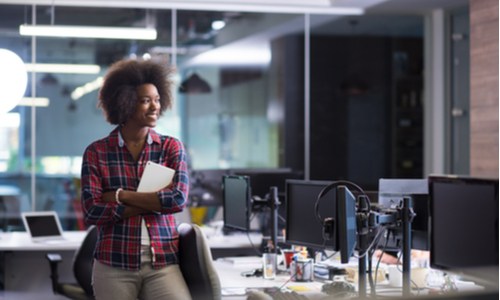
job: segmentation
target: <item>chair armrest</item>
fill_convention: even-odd
[[[59,290],[58,271],[58,265],[61,261],[62,263],[62,258],[60,254],[54,253],[48,253],[47,252],[46,257],[49,262],[50,268],[50,276],[52,284],[52,287],[54,294],[59,294]]]

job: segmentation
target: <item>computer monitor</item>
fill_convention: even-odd
[[[348,263],[351,256],[352,256],[356,243],[357,237],[356,214],[356,199],[352,192],[345,186],[341,185],[336,188],[337,216],[336,226],[337,232],[338,244],[341,256],[341,263]]]
[[[223,198],[221,186],[222,186],[222,178],[224,175],[228,175],[228,171],[223,169],[192,169],[190,172],[190,184],[189,199],[191,205],[208,206],[221,206],[223,203],[222,197]]]
[[[248,176],[250,182],[252,194],[251,195],[253,199],[258,198],[265,199],[269,193],[271,187],[276,187],[280,204],[277,211],[278,215],[278,235],[281,236],[282,229],[285,229],[286,223],[286,210],[285,183],[287,179],[303,179],[303,173],[298,171],[294,171],[288,168],[258,168],[254,169],[230,169],[231,174],[243,176]],[[258,205],[259,201],[254,201],[253,212],[259,222],[261,232],[265,235],[269,235],[272,233],[269,230],[273,221],[269,212],[267,206]]]
[[[429,177],[430,209],[430,264],[432,268],[460,274],[486,282],[492,282],[498,286],[499,240],[499,225],[498,221],[499,209],[498,179],[487,179],[467,177],[438,175]]]
[[[225,228],[247,231],[251,230],[250,229],[251,199],[251,192],[249,178],[246,176],[224,175],[222,179],[223,201],[223,219]]]
[[[304,246],[316,250],[321,250],[328,249],[337,251],[337,246],[334,239],[325,239],[323,235],[323,224],[317,219],[316,215],[315,206],[318,196],[323,189],[331,183],[326,181],[290,180],[286,180],[285,188],[286,200],[286,223],[285,242],[291,245]],[[323,219],[330,217],[336,218],[335,190],[327,192],[323,197],[327,198],[319,202],[318,211]]]
[[[269,192],[271,187],[274,186],[278,188],[278,194],[280,201],[284,200],[285,194],[285,183],[287,179],[303,179],[303,172],[294,171],[288,168],[277,168],[273,169],[269,168],[270,169],[232,169],[231,171],[233,175],[238,175],[249,176],[252,190],[252,196],[257,196],[264,199]]]
[[[402,204],[403,199],[406,195],[412,198],[412,208],[415,215],[411,223],[411,248],[421,250],[429,250],[429,210],[428,179],[389,179],[383,178],[379,180],[378,204],[381,209],[395,209]],[[391,228],[387,241],[385,237],[380,240],[379,245],[383,245],[386,251],[397,251],[401,250],[403,242],[402,228]]]

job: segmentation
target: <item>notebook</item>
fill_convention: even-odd
[[[175,170],[151,161],[146,162],[146,166],[141,178],[139,185],[137,189],[138,192],[156,192],[168,186],[171,182],[175,173]]]
[[[54,243],[67,242],[67,240],[63,237],[63,233],[59,218],[55,211],[38,211],[34,212],[23,212],[22,215],[23,223],[33,242],[47,243],[49,244]]]

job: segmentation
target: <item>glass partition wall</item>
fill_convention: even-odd
[[[269,169],[286,168],[302,172],[310,179],[327,180],[347,179],[358,182],[368,189],[378,185],[378,178],[404,175],[421,178],[421,126],[422,83],[423,22],[421,17],[405,18],[408,27],[395,35],[392,29],[402,20],[378,16],[316,15],[151,9],[33,6],[29,5],[0,5],[0,46],[16,53],[26,62],[40,67],[55,63],[69,65],[69,71],[40,70],[30,74],[25,97],[45,98],[42,102],[25,101],[0,118],[0,192],[0,216],[2,230],[23,230],[18,212],[29,210],[57,210],[66,230],[83,229],[79,197],[79,179],[82,153],[89,143],[108,134],[112,129],[97,106],[97,93],[102,77],[111,63],[123,58],[145,58],[176,65],[177,71],[174,108],[159,120],[157,131],[178,137],[187,145],[192,170],[246,168]],[[20,24],[140,27],[154,27],[158,31],[156,40],[120,39],[31,37],[19,35]],[[76,73],[81,65],[95,66],[92,72]],[[414,135],[399,132],[399,126]],[[412,159],[401,156],[404,149]],[[407,112],[412,117],[401,118]]]

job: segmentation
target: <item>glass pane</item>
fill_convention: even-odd
[[[51,25],[141,27],[152,26],[158,28],[158,37],[155,41],[79,38],[23,37],[19,36],[19,24],[32,24],[32,6],[17,6],[7,5],[0,10],[2,33],[0,48],[7,48],[19,54],[26,63],[36,59],[35,67],[45,67],[49,64],[65,64],[69,70],[57,71],[38,70],[34,75],[30,72],[26,97],[36,96],[47,99],[46,104],[38,107],[18,106],[13,110],[17,117],[17,124],[2,117],[0,148],[0,186],[5,187],[5,191],[15,190],[16,194],[8,207],[0,212],[12,215],[14,220],[6,219],[1,216],[3,230],[23,230],[19,225],[19,212],[26,210],[57,210],[66,229],[83,229],[79,195],[79,180],[82,156],[85,147],[93,141],[107,135],[113,128],[106,120],[101,110],[97,107],[98,91],[103,76],[111,63],[124,58],[143,58],[169,63],[171,43],[171,11],[159,10],[78,7],[64,7],[36,6],[36,24]],[[180,137],[180,117],[177,107],[162,118],[157,128],[160,132]],[[90,73],[78,73],[77,68],[90,65],[98,70]],[[36,175],[32,181],[31,173],[33,161],[33,155]]]
[[[284,80],[281,68],[282,60],[279,53],[275,56],[273,51],[278,51],[285,36],[291,36],[303,33],[303,17],[295,15],[244,13],[228,12],[212,16],[212,21],[219,17],[226,22],[224,27],[216,33],[208,34],[202,30],[198,31],[198,27],[205,28],[209,25],[205,21],[208,13],[192,13],[180,12],[179,17],[179,35],[186,30],[201,40],[214,40],[213,43],[199,43],[194,45],[179,38],[179,44],[187,54],[178,56],[181,90],[178,101],[182,104],[183,124],[183,137],[192,159],[192,165],[194,169],[259,168],[274,168],[286,166],[283,138],[285,100],[279,85]],[[262,34],[270,31],[274,34]],[[205,83],[204,90],[201,81]]]

